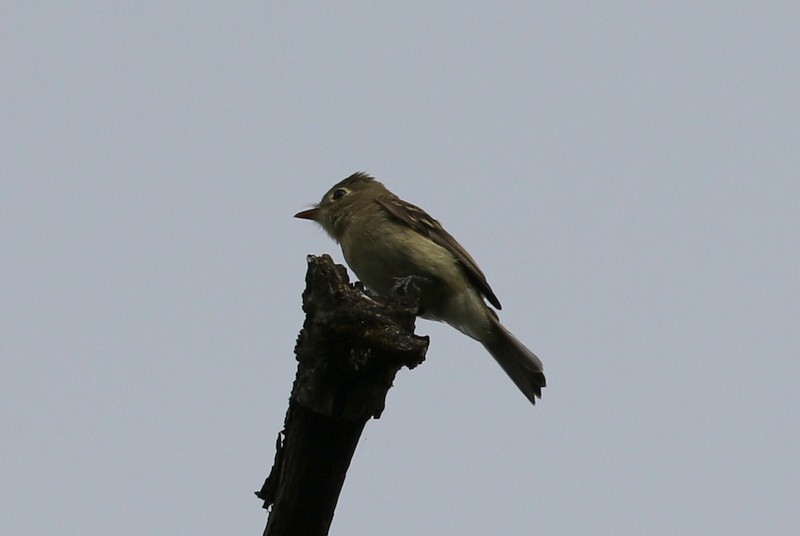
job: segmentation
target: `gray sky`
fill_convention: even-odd
[[[269,470],[295,370],[292,349],[303,319],[300,304],[307,253],[341,253],[322,231],[291,216],[356,169],[371,172],[402,197],[429,210],[473,253],[503,303],[503,322],[544,360],[549,386],[532,408],[479,345],[449,327],[420,320],[417,331],[433,337],[426,364],[399,375],[382,419],[368,424],[340,500],[331,534],[581,535],[800,534],[800,283],[800,71],[797,2],[541,3],[437,2],[433,4],[221,2],[5,2],[1,24],[0,215],[0,353],[0,517],[4,534],[260,534],[266,516],[253,494]]]

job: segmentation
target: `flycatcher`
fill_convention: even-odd
[[[482,344],[530,401],[534,404],[546,383],[541,361],[500,323],[496,312],[485,303],[484,299],[499,310],[501,306],[480,268],[469,254],[439,223],[420,208],[400,199],[374,178],[363,172],[357,172],[331,188],[314,208],[300,212],[294,217],[316,221],[341,247],[346,261],[365,286],[380,295],[387,295],[400,278],[411,277],[420,290],[419,315],[425,318],[447,323]]]

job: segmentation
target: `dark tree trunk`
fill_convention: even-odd
[[[272,506],[264,536],[322,536],[327,535],[350,461],[367,420],[380,417],[385,405],[385,398],[397,372],[403,366],[412,368],[424,361],[429,339],[413,335],[418,295],[412,281],[400,281],[387,301],[368,295],[358,286],[350,284],[344,267],[333,263],[329,256],[309,256],[303,305],[306,316],[295,350],[299,362],[283,430],[278,436],[276,456],[272,469],[261,490],[255,494],[264,501],[264,509]]]

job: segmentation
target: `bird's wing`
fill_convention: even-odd
[[[478,291],[497,309],[501,309],[500,302],[493,292],[483,273],[474,260],[464,248],[443,228],[439,222],[426,213],[423,209],[402,200],[393,194],[385,194],[376,198],[376,202],[380,205],[392,216],[453,254],[462,266],[468,278]]]

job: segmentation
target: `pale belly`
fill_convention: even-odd
[[[487,307],[479,294],[468,281],[459,263],[449,251],[429,240],[416,238],[408,239],[408,234],[400,232],[378,237],[370,233],[363,235],[360,245],[344,240],[341,244],[346,261],[365,286],[380,295],[387,295],[396,284],[398,278],[413,276],[421,278],[413,282],[420,290],[420,317],[445,322],[474,338],[481,339],[483,330],[488,329]]]

